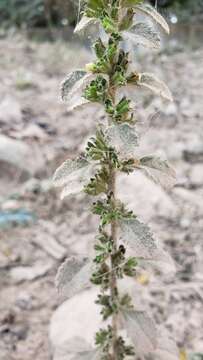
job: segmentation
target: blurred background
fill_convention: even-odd
[[[61,334],[66,342],[66,330],[70,333],[71,324],[64,322],[70,311],[70,302],[60,303],[54,285],[54,280],[57,268],[67,255],[86,253],[91,249],[96,227],[95,219],[89,214],[86,197],[81,195],[60,202],[58,191],[52,187],[51,179],[55,170],[66,158],[75,156],[82,151],[88,136],[92,134],[102,115],[97,108],[79,110],[73,113],[67,112],[65,104],[61,103],[59,97],[60,83],[70,70],[82,67],[92,59],[90,37],[79,38],[72,32],[78,20],[78,2],[67,0],[0,0],[0,360],[52,360],[54,351],[61,345]],[[163,38],[163,45],[159,53],[136,50],[135,64],[138,70],[153,72],[167,83],[174,96],[174,103],[167,104],[147,92],[139,101],[138,114],[142,119],[159,110],[159,115],[152,120],[151,127],[143,138],[140,151],[145,154],[164,150],[177,172],[177,184],[170,192],[166,192],[139,174],[120,180],[120,193],[142,219],[149,222],[157,237],[170,253],[177,265],[177,275],[145,272],[136,277],[151,312],[158,323],[163,323],[176,340],[180,351],[180,360],[203,360],[203,313],[202,309],[203,291],[202,255],[203,213],[203,31],[203,0],[161,0],[152,2],[167,19],[171,27],[170,39]],[[77,301],[76,314],[81,304]],[[54,360],[66,359],[59,355]]]

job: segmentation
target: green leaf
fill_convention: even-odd
[[[87,74],[86,71],[82,70],[76,70],[72,72],[63,80],[61,87],[61,97],[63,101],[67,101],[69,95],[75,84]]]
[[[60,296],[62,299],[69,298],[73,296],[80,291],[85,289],[91,286],[91,282],[90,282],[92,266],[90,262],[87,258],[78,257],[78,258],[74,257],[70,257],[65,260],[63,264],[59,268],[57,274],[55,283]]]
[[[106,79],[102,76],[101,75],[97,75],[94,81],[93,79],[88,86],[84,89],[84,96],[88,101],[97,102],[102,102],[105,100],[106,92],[108,87],[108,83]]]
[[[120,124],[111,126],[107,129],[105,134],[106,138],[106,140],[109,144],[110,146],[114,147],[121,157],[124,158],[131,156],[131,157],[135,156],[136,149],[138,145],[138,135],[136,131],[135,127],[131,126],[126,123],[125,123]]]
[[[164,18],[157,12],[155,8],[150,5],[146,3],[142,4],[139,4],[135,6],[135,9],[141,12],[141,13],[146,15],[152,18],[155,22],[161,26],[164,31],[168,34],[170,33],[170,30],[168,25]]]
[[[120,235],[121,239],[124,243],[128,243],[134,252],[134,256],[139,257],[146,259],[152,259],[156,257],[156,252],[157,254],[158,249],[157,245],[150,230],[148,226],[140,222],[135,218],[130,218],[132,219],[124,219],[120,221],[119,220],[120,231]]]
[[[92,25],[97,25],[99,23],[97,19],[91,18],[84,15],[76,26],[74,32],[74,33],[79,34],[80,34],[86,30],[88,30],[88,28]]]
[[[151,90],[151,91],[169,101],[173,101],[172,95],[169,89],[165,83],[157,78],[156,76],[150,73],[141,73],[138,80],[137,85]]]
[[[94,44],[94,49],[97,57],[100,59],[104,56],[106,49],[106,48],[101,39],[99,37]]]
[[[137,23],[128,30],[123,33],[123,36],[133,44],[138,45],[142,45],[149,48],[159,49],[160,47],[160,37],[158,33],[149,25],[145,23],[140,22],[138,23]]]
[[[124,7],[132,7],[142,3],[144,1],[142,0],[122,0],[121,2],[121,6]]]
[[[86,1],[85,10],[85,15],[86,13],[87,17],[94,18],[100,18],[102,14],[105,10],[105,8],[108,4],[106,0],[88,0]]]
[[[141,311],[130,310],[123,313],[124,323],[129,337],[132,341],[135,347],[135,352],[138,357],[144,355],[151,353],[156,349],[157,341],[157,331],[155,325],[153,321],[145,312]]]
[[[116,33],[118,30],[116,22],[115,22],[109,17],[108,16],[104,16],[102,19],[102,25],[104,29],[106,32],[111,34],[112,33]]]
[[[82,191],[85,185],[87,185],[89,181],[89,179],[93,173],[93,164],[89,163],[86,159],[82,158],[78,158],[74,160],[69,159],[64,162],[56,171],[54,175],[53,182],[55,186],[63,186],[64,188],[62,192],[61,197],[62,199],[67,196],[71,194],[74,194]]]

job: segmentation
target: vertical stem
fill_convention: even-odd
[[[114,259],[113,255],[116,253],[117,249],[117,225],[116,221],[112,221],[111,224],[111,236],[113,244],[111,258],[111,269],[110,288],[110,292],[111,296],[112,304],[116,304],[117,302],[118,291],[117,286],[117,279],[115,271],[113,269],[115,268],[114,263]],[[117,360],[117,343],[118,327],[117,314],[115,311],[112,316],[112,360]],[[115,207],[116,193],[116,170],[112,167],[111,163],[109,166],[110,174],[109,189],[109,193],[112,194],[112,198]],[[114,103],[115,105],[115,88],[111,86],[111,78],[110,80],[110,92],[113,104]]]
[[[117,280],[116,273],[112,270],[115,268],[113,255],[116,253],[117,249],[117,226],[116,221],[112,221],[111,226],[111,236],[113,243],[113,247],[111,257],[111,271],[110,288],[111,300],[114,305],[117,301],[118,290],[117,289]],[[117,358],[117,348],[116,350],[117,344],[117,334],[118,330],[117,317],[117,313],[114,312],[112,316],[112,349],[113,351],[112,356],[112,360],[116,360]],[[112,195],[114,203],[115,201],[116,179],[116,171],[110,165],[110,176],[109,191]]]

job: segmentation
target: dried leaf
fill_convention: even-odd
[[[106,131],[105,135],[108,142],[111,146],[115,148],[120,155],[125,158],[131,156],[135,156],[135,152],[136,148],[138,145],[138,135],[135,128],[127,124],[122,123],[124,124],[114,125],[109,127]]]
[[[87,258],[80,258],[72,257],[67,259],[66,259],[64,263],[59,267],[58,272],[56,278],[56,287],[59,293],[62,298],[69,298],[73,296],[80,291],[90,287],[91,283],[90,284],[91,270],[91,264]]]
[[[96,24],[98,21],[96,19],[88,17],[84,15],[76,26],[74,32],[75,33],[79,34],[87,29],[89,29],[87,28],[93,24]]]
[[[138,356],[144,355],[152,352],[155,350],[157,343],[157,331],[153,321],[146,313],[147,312],[130,310],[131,311],[125,311],[123,315],[128,336],[130,337],[135,347],[135,351]]]
[[[156,76],[150,73],[141,73],[140,76],[139,80],[137,84],[138,85],[149,89],[158,95],[169,101],[173,101],[172,95],[169,89],[165,83],[157,78]]]
[[[121,239],[126,243],[129,243],[130,246],[134,252],[135,257],[140,257],[146,259],[152,259],[156,256],[157,246],[148,226],[140,222],[136,219],[124,219],[119,222],[120,228]]]
[[[140,11],[142,13],[149,16],[150,17],[165,30],[165,31],[168,35],[170,32],[169,26],[168,25],[164,18],[157,12],[155,8],[150,5],[145,3],[146,4],[139,4],[135,6],[136,10]]]
[[[64,80],[61,85],[61,97],[63,101],[67,101],[68,99],[69,94],[76,83],[81,79],[87,74],[86,71],[80,70],[76,70],[72,72],[71,72]]]
[[[175,171],[170,165],[167,160],[156,155],[149,155],[151,156],[146,156],[141,158],[139,161],[139,166],[147,177],[149,177],[151,180],[167,189],[175,185],[176,179],[176,175]]]
[[[74,160],[69,159],[64,162],[56,171],[54,175],[53,182],[55,186],[64,186],[64,188],[61,194],[62,199],[67,196],[71,194],[74,194],[82,191],[85,185],[89,182],[89,178],[90,178],[93,172],[94,165],[88,162],[86,159],[82,158],[78,158]]]
[[[159,49],[160,47],[160,37],[158,33],[149,25],[145,23],[139,22],[129,29],[129,31],[125,31],[123,35],[126,39],[131,41],[133,44],[138,45],[142,45],[149,48]]]

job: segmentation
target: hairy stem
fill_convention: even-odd
[[[117,288],[117,278],[115,270],[114,257],[113,255],[116,253],[117,249],[117,225],[116,221],[112,221],[111,224],[111,236],[113,244],[111,258],[111,270],[110,285],[110,289],[112,304],[116,304],[117,302],[118,291]],[[117,337],[118,333],[117,314],[115,311],[112,316],[112,360],[117,360]],[[109,193],[112,194],[112,198],[115,206],[116,198],[116,170],[113,168],[111,164],[109,166],[110,174],[109,189]],[[115,88],[111,86],[111,78],[110,81],[110,92],[113,103],[115,104]]]
[[[117,249],[117,226],[116,221],[112,221],[111,226],[111,236],[113,243],[113,248],[111,258],[111,272],[110,285],[110,289],[112,304],[116,304],[117,300],[118,293],[117,286],[117,281],[116,274],[114,270],[115,266],[114,263],[114,259],[113,255],[116,253]],[[118,329],[117,318],[117,314],[115,311],[112,316],[112,349],[113,351],[112,356],[112,360],[116,360],[117,358],[117,353],[116,349],[117,345],[117,335]],[[115,202],[116,179],[116,171],[110,167],[110,176],[109,191],[112,195],[114,202]]]

